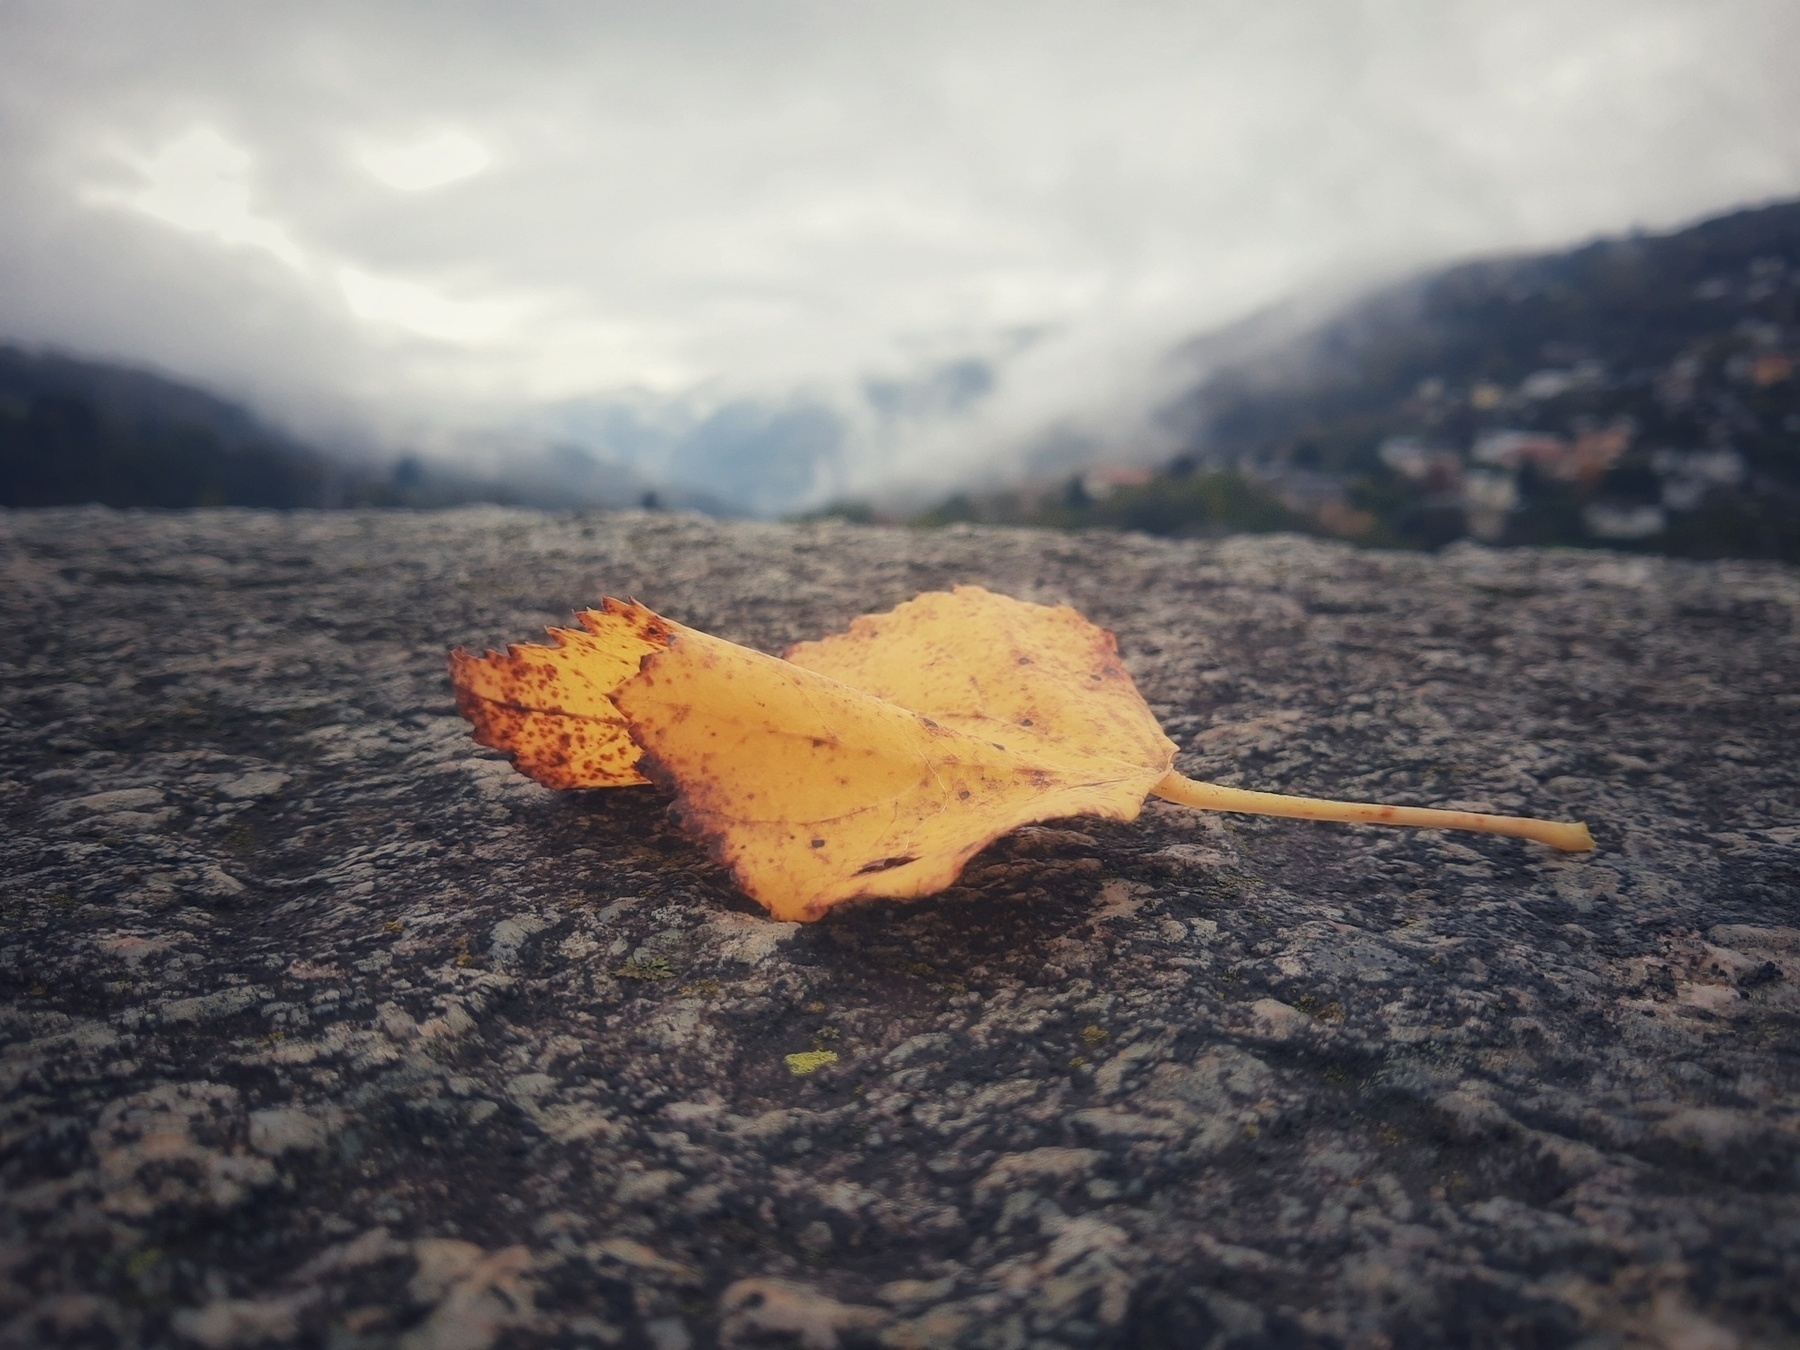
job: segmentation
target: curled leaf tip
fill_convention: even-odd
[[[608,599],[600,610],[583,611],[576,616],[580,628],[550,628],[551,645],[512,645],[505,653],[487,652],[478,658],[459,648],[448,656],[459,711],[471,722],[477,742],[508,754],[519,770],[551,789],[620,786],[649,782],[635,767],[640,755],[611,696],[637,672],[641,658],[668,643],[668,623],[643,606]]]

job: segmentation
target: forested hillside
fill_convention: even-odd
[[[1235,367],[1194,391],[1175,415],[1208,459],[1257,469],[1292,494],[1314,473],[1345,483],[1351,504],[1376,518],[1370,532],[1428,545],[1468,532],[1500,542],[1629,542],[1681,553],[1797,556],[1800,537],[1800,202],[1721,217],[1671,235],[1603,241],[1566,254],[1468,264],[1380,295],[1322,330],[1290,358]]]
[[[310,447],[269,426],[243,407],[174,380],[132,368],[0,345],[0,507],[34,507],[96,503],[117,507],[174,508],[224,505],[272,508],[372,506],[440,507],[480,501],[558,507],[612,504],[628,498],[637,486],[577,451],[531,446],[519,455],[506,483],[407,454],[384,466]]]
[[[325,505],[334,490],[361,487],[321,455],[262,425],[242,407],[148,372],[0,346],[0,506],[42,506],[95,502],[117,506],[177,507],[203,505],[288,507]]]
[[[1800,558],[1800,202],[1733,213],[1672,234],[1601,241],[1567,253],[1464,264],[1378,293],[1303,337],[1224,364],[1167,410],[1165,419],[1189,448],[1156,474],[1088,472],[1048,492],[948,502],[928,518],[1014,519],[1066,525],[1108,524],[1178,535],[1300,526],[1373,544],[1433,547],[1467,535],[1493,543],[1601,544],[1689,555]]]

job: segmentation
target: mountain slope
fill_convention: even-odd
[[[1292,344],[1218,369],[1165,412],[1202,464],[1241,469],[1296,505],[1332,501],[1346,532],[1377,542],[1434,545],[1467,534],[1495,542],[1608,543],[1690,554],[1800,558],[1800,202],[1736,212],[1668,235],[1600,241],[1566,253],[1465,264],[1382,291]]]
[[[0,506],[43,506],[95,502],[117,506],[175,507],[205,505],[285,507],[322,505],[331,489],[333,466],[322,456],[266,427],[243,408],[191,387],[149,373],[112,365],[0,346]]]
[[[648,487],[638,476],[577,449],[528,439],[505,446],[505,482],[409,455],[385,469],[324,453],[273,429],[243,407],[188,385],[129,367],[0,345],[0,508],[96,503],[118,507],[173,508],[226,505],[272,508],[367,506],[435,507],[484,502],[553,508],[624,505],[644,499]]]

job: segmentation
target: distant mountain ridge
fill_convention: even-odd
[[[198,505],[313,506],[325,504],[339,475],[327,458],[262,423],[244,408],[193,387],[142,370],[5,346],[0,347],[0,506],[44,506],[94,502],[117,506],[181,507]]]
[[[1277,310],[1190,344],[1185,354],[1209,370],[1158,414],[1183,451],[1152,475],[1088,469],[1055,486],[947,501],[921,520],[994,520],[1075,527],[1101,525],[1183,535],[1298,527],[1384,546],[1434,547],[1467,536],[1499,544],[1604,545],[1700,556],[1800,557],[1800,201],[1734,212],[1675,232],[1598,241],[1566,252],[1468,262],[1389,286],[1309,326]]]
[[[1497,544],[1604,545],[1700,556],[1800,557],[1800,201],[1733,212],[1675,232],[1602,240],[1563,252],[1466,262],[1386,287],[1310,325],[1290,305],[1188,344],[1184,356],[1208,371],[1154,414],[1182,450],[1157,472],[1094,464],[1058,481],[978,497],[960,493],[919,518],[922,523],[969,520],[1191,534],[1302,528],[1376,545],[1431,548],[1466,536]],[[0,345],[0,507],[100,502],[117,506],[435,506],[480,501],[558,508],[660,504],[773,512],[829,480],[842,453],[842,426],[813,404],[737,404],[660,420],[624,406],[567,404],[461,446],[468,460],[501,466],[483,475],[410,454],[383,468],[300,443],[229,400],[144,370]],[[871,383],[870,406],[890,421],[961,408],[993,386],[990,368],[965,361],[913,384]],[[867,506],[827,510],[869,516]]]
[[[78,358],[55,352],[39,352],[12,345],[0,345],[0,399],[26,401],[45,395],[85,399],[114,419],[141,430],[170,429],[183,426],[205,428],[229,449],[251,444],[281,445],[296,452],[304,449],[296,441],[268,426],[245,408],[201,389],[137,367]]]
[[[415,455],[404,455],[385,468],[308,445],[271,426],[244,407],[199,388],[138,368],[0,344],[0,506],[25,507],[95,503],[120,507],[240,506],[283,509],[358,506],[435,507],[482,501],[556,508],[637,504],[648,490],[636,476],[572,447],[529,445],[515,448],[506,481],[492,480]]]
[[[1201,464],[1247,472],[1287,499],[1331,495],[1350,510],[1339,518],[1378,541],[1432,545],[1467,533],[1496,542],[1624,544],[1680,553],[1800,557],[1800,201],[1734,212],[1669,234],[1602,240],[1567,252],[1462,264],[1379,292],[1286,346],[1214,372],[1164,411]]]

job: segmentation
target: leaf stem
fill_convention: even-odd
[[[1585,823],[1561,822],[1460,811],[1337,801],[1245,790],[1198,782],[1172,771],[1153,787],[1153,794],[1179,804],[1200,809],[1326,821],[1469,830],[1532,839],[1563,851],[1578,852],[1591,850],[1595,845]]]

